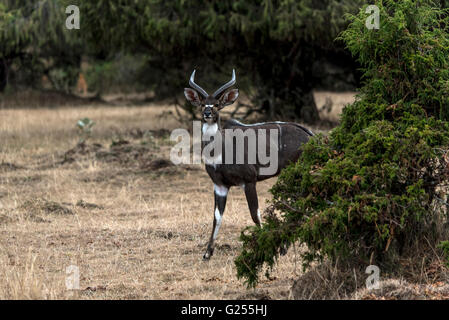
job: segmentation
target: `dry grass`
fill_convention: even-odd
[[[449,300],[449,284],[442,282],[438,282],[431,284],[422,284],[410,283],[403,279],[388,279],[379,281],[379,289],[369,290],[365,288],[358,290],[351,295],[349,299],[360,300],[358,299],[367,300]]]
[[[167,162],[171,145],[166,131],[182,126],[173,118],[174,108],[168,105],[108,106],[97,104],[56,107],[34,108],[47,100],[38,95],[29,108],[19,97],[0,101],[0,293],[0,299],[295,299],[449,299],[449,287],[436,277],[422,284],[411,284],[404,280],[382,279],[382,290],[372,292],[364,289],[365,274],[361,272],[344,272],[325,263],[302,275],[294,250],[290,250],[279,262],[270,279],[263,278],[256,290],[248,290],[236,277],[234,262],[241,245],[238,239],[241,230],[252,223],[243,192],[239,188],[231,189],[214,256],[207,263],[201,260],[212,228],[213,212],[212,183],[202,166],[174,166]],[[353,99],[353,93],[336,94],[327,92],[315,92],[315,98],[322,118],[331,122],[336,120],[343,106]],[[87,145],[78,145],[79,138],[75,123],[84,116],[97,122]],[[66,290],[66,268],[72,265],[78,266],[80,273],[80,290]],[[268,191],[275,178],[258,184],[261,212],[271,197]],[[317,132],[323,131],[323,125],[311,129]],[[119,142],[111,148],[111,141]]]
[[[269,279],[263,278],[256,290],[248,290],[236,277],[234,262],[241,245],[238,239],[241,230],[252,223],[243,192],[239,188],[231,189],[214,256],[207,263],[201,260],[212,228],[213,212],[212,183],[202,166],[173,166],[168,163],[170,144],[166,132],[180,126],[172,115],[174,108],[168,105],[108,106],[98,104],[42,108],[34,108],[46,100],[39,96],[28,109],[25,102],[16,97],[8,102],[0,101],[0,280],[0,299],[298,299],[449,299],[449,288],[442,282],[434,279],[427,284],[411,284],[400,280],[382,279],[382,290],[373,292],[363,289],[366,276],[363,272],[343,272],[334,266],[323,264],[303,275],[293,249],[279,263]],[[315,96],[322,118],[331,122],[336,120],[343,106],[353,99],[352,93],[337,94],[319,91]],[[79,145],[76,121],[87,116],[96,122],[92,136],[84,147]],[[66,268],[72,265],[78,266],[80,273],[80,290],[66,290]],[[271,197],[268,191],[275,178],[258,184],[261,212]],[[323,131],[322,125],[311,129],[317,132]],[[119,142],[112,148],[111,141]]]
[[[108,151],[112,140],[127,139],[131,146],[141,146],[144,137],[133,138],[136,129],[144,130],[172,129],[180,125],[166,112],[172,110],[171,106],[112,107],[95,105],[70,108],[0,109],[0,269],[0,299],[73,299],[211,299],[260,298],[283,299],[288,298],[292,281],[297,275],[293,251],[282,259],[271,280],[264,280],[256,290],[248,290],[236,278],[234,260],[240,249],[239,232],[252,223],[243,192],[239,189],[231,190],[215,254],[209,262],[202,262],[202,255],[212,228],[213,212],[212,183],[202,167],[181,168],[146,166],[145,161],[168,158],[170,145],[166,137],[156,138],[140,153],[135,153],[136,161],[130,158],[106,161],[96,157],[94,151],[83,154],[75,153],[72,161],[63,162],[65,152],[75,146],[79,139],[75,125],[78,118],[89,117],[96,122],[89,144],[100,143],[103,151]],[[66,290],[66,268],[71,265],[79,266],[80,273],[80,290],[75,292]],[[275,179],[259,184],[259,199],[262,210],[270,196],[268,190]]]
[[[292,286],[292,298],[298,300],[335,300],[348,299],[351,293],[355,291],[362,286],[366,276],[359,270],[347,268],[342,268],[337,261],[334,265],[328,261],[324,261],[323,263],[315,265],[307,272],[296,279]]]
[[[317,107],[319,111],[320,118],[334,123],[338,122],[343,109],[345,106],[354,102],[356,92],[342,92],[320,91],[314,91],[314,96]]]

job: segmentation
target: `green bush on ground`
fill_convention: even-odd
[[[271,210],[261,228],[249,227],[242,232],[243,249],[236,261],[238,277],[245,278],[248,285],[255,286],[265,265],[268,273],[273,267],[282,248],[297,242],[305,245],[305,250],[300,253],[305,270],[314,261],[330,260],[358,266],[376,264],[384,271],[398,271],[398,258],[411,257],[424,246],[435,248],[441,240],[447,238],[447,200],[444,187],[449,181],[449,39],[447,12],[431,1],[406,0],[402,1],[375,1],[380,10],[380,29],[369,29],[364,25],[368,15],[363,7],[357,15],[348,16],[352,23],[341,35],[351,53],[356,56],[363,67],[364,82],[356,101],[344,109],[340,124],[328,136],[318,135],[304,146],[301,158],[284,170],[271,190],[273,197]],[[433,254],[433,250],[428,250],[427,255]]]

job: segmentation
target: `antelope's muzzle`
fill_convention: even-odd
[[[203,115],[204,119],[208,119],[212,118],[212,112],[210,108],[208,108],[204,110]]]

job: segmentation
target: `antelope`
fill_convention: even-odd
[[[213,254],[215,243],[222,220],[225,209],[228,193],[231,187],[238,186],[243,188],[253,222],[260,227],[261,223],[261,217],[259,209],[256,187],[257,182],[279,175],[280,171],[292,162],[296,162],[301,154],[300,146],[308,141],[314,135],[311,131],[298,124],[290,122],[268,122],[252,124],[245,124],[233,119],[227,120],[222,127],[220,119],[220,110],[236,101],[239,95],[238,89],[227,90],[237,83],[234,69],[231,80],[222,86],[210,95],[195,82],[195,69],[191,75],[189,82],[190,88],[185,88],[184,93],[187,100],[195,107],[201,107],[202,115],[202,151],[212,142],[206,140],[204,136],[215,136],[224,132],[225,139],[221,139],[221,154],[218,162],[205,161],[205,168],[214,185],[214,217],[212,230],[203,259],[208,261]],[[226,134],[228,130],[239,131],[244,134],[245,138],[249,137],[251,132],[270,131],[276,133],[277,139],[277,149],[267,141],[265,147],[272,152],[275,148],[277,159],[277,166],[274,171],[267,174],[262,172],[266,165],[259,160],[249,161],[251,157],[249,146],[244,148],[243,163],[235,162],[239,155],[233,152],[231,163],[222,163],[225,153],[229,151],[228,147],[235,151],[238,147],[236,139],[229,139]],[[258,146],[261,139],[258,134]]]

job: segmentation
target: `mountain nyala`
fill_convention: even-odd
[[[212,232],[203,259],[208,260],[213,255],[215,242],[221,225],[229,189],[234,186],[240,186],[244,191],[252,219],[258,227],[261,223],[261,217],[259,209],[256,187],[257,182],[276,176],[290,163],[297,161],[301,153],[300,147],[314,135],[311,131],[296,123],[275,121],[252,124],[245,124],[233,119],[228,120],[222,124],[220,120],[220,110],[234,103],[239,95],[238,89],[230,89],[236,82],[235,69],[232,73],[232,79],[210,95],[195,82],[195,69],[189,80],[190,88],[185,88],[184,93],[187,100],[194,106],[201,108],[202,116],[202,152],[206,170],[214,185],[214,216]]]

